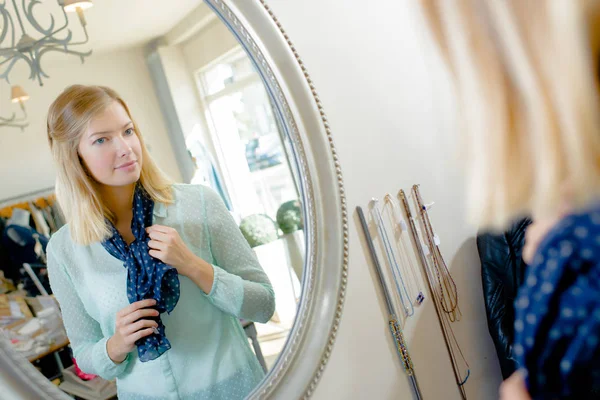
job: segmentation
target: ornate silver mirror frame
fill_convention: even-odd
[[[273,101],[281,124],[292,144],[303,196],[307,250],[302,293],[296,321],[282,353],[274,366],[261,383],[250,395],[251,399],[268,398],[294,399],[310,397],[316,387],[331,353],[338,328],[346,289],[348,261],[348,239],[347,214],[341,170],[326,116],[313,84],[302,61],[281,25],[264,0],[205,0],[238,39],[254,62]],[[0,338],[0,386],[4,386],[2,391],[19,399],[69,399],[63,393],[48,381],[25,359],[17,355],[6,340]]]

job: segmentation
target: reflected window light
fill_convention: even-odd
[[[198,71],[197,76],[206,114],[220,167],[235,210],[243,218],[252,214],[264,213],[275,219],[278,208],[286,201],[298,199],[299,195],[287,159],[281,135],[273,113],[269,99],[261,79],[243,50],[229,54],[227,59],[219,59],[215,64]]]

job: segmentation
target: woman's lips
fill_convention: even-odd
[[[132,166],[135,165],[136,161],[132,161],[121,165],[115,168],[118,169],[124,169]]]

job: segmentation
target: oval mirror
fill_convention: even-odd
[[[263,1],[227,0],[189,0],[167,3],[73,0],[41,3],[27,0],[0,5],[4,21],[18,22],[12,38],[10,22],[3,26],[0,60],[1,93],[0,152],[4,165],[27,165],[22,168],[2,168],[0,199],[0,363],[6,398],[25,399],[110,398],[133,399],[307,398],[313,393],[330,355],[341,315],[347,278],[347,216],[341,171],[326,116],[306,68],[280,23]]]

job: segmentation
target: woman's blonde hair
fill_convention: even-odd
[[[86,245],[102,240],[110,236],[110,229],[107,219],[114,223],[115,216],[102,201],[94,179],[87,173],[78,153],[78,147],[82,136],[86,131],[91,121],[116,101],[122,105],[133,123],[135,132],[141,143],[142,155],[141,176],[139,182],[154,201],[168,204],[173,202],[172,182],[157,166],[148,152],[141,134],[124,100],[113,90],[107,87],[95,86],[73,85],[65,89],[50,106],[47,119],[47,130],[50,147],[57,169],[56,188],[56,197],[68,223],[73,241],[79,244]]]
[[[555,214],[568,189],[569,201],[573,207],[585,206],[598,195],[600,183],[600,103],[598,97],[598,39],[594,19],[598,11],[598,0],[538,0],[534,1],[512,0],[422,0],[423,10],[434,37],[452,73],[460,104],[467,148],[468,206],[470,217],[479,225],[501,228],[513,218],[523,214],[548,215]]]

